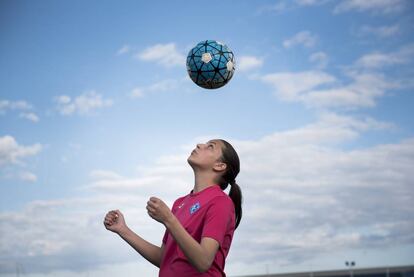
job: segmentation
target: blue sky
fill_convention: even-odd
[[[157,276],[157,270],[132,251],[123,241],[103,228],[102,220],[107,210],[117,208],[124,212],[127,221],[136,232],[156,244],[161,242],[163,227],[146,216],[145,203],[150,196],[158,196],[169,204],[192,189],[193,175],[185,160],[196,143],[219,137],[230,141],[239,152],[242,168],[238,180],[244,192],[244,217],[235,237],[226,265],[227,275],[345,268],[345,260],[355,260],[358,267],[410,264],[414,255],[413,218],[410,206],[414,199],[412,168],[414,164],[413,81],[414,66],[413,5],[409,0],[293,0],[289,1],[213,1],[197,4],[186,1],[40,1],[1,1],[0,7],[0,178],[2,193],[0,204],[0,274],[13,277],[17,268],[29,276],[110,276],[139,272],[147,276]],[[225,87],[212,91],[199,88],[186,76],[185,57],[191,48],[204,39],[214,39],[224,42],[235,53],[236,69],[234,77]]]

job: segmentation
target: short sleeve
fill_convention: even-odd
[[[201,237],[207,237],[211,238],[216,240],[221,247],[225,236],[229,229],[231,223],[234,225],[234,206],[230,198],[224,197],[217,197],[211,201],[212,203],[208,209],[205,216],[204,221],[203,229]]]

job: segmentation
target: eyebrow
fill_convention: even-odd
[[[212,144],[216,145],[216,142],[212,141],[207,142],[209,143],[213,143]]]

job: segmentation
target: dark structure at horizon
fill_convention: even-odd
[[[238,276],[241,277],[414,277],[414,265],[410,265],[408,266],[401,266],[366,268],[355,268],[336,270],[318,271],[308,272],[286,273],[268,274],[254,275],[250,275]]]

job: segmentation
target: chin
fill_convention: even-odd
[[[193,169],[195,165],[196,167],[196,162],[194,161],[192,156],[189,156],[187,160],[188,163]]]

